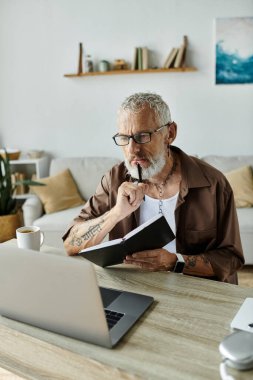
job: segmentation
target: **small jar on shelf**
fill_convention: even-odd
[[[92,72],[94,71],[93,62],[91,58],[91,55],[87,55],[85,59],[85,63],[84,68],[85,66],[85,72]]]

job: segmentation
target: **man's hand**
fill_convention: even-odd
[[[137,209],[140,205],[143,199],[147,186],[146,184],[142,183],[137,184],[129,182],[125,182],[121,184],[121,185],[118,189],[117,201],[116,204],[113,209],[114,209],[114,213],[120,215],[120,219],[122,219],[129,215]]]
[[[135,253],[126,257],[124,261],[125,264],[133,264],[150,271],[173,271],[177,261],[177,257],[175,253],[171,253],[164,249],[158,249],[154,250],[149,250]],[[183,273],[189,275],[205,277],[211,277],[215,275],[212,267],[208,259],[204,254],[198,255],[183,255],[186,264]]]
[[[137,209],[142,201],[147,186],[143,183],[137,184],[125,182],[121,184],[118,190],[117,201],[115,206],[109,211],[99,217],[81,222],[75,225],[70,232],[64,243],[64,245],[68,255],[76,255],[82,249],[101,243],[104,238],[112,229],[117,223]]]
[[[126,257],[124,261],[125,264],[134,264],[144,269],[152,271],[169,271],[174,269],[177,260],[177,256],[173,253],[171,253],[164,249],[156,249],[154,250],[148,250],[140,252],[135,253]]]

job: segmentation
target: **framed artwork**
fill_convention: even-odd
[[[216,84],[240,84],[253,83],[253,17],[235,17],[231,18],[216,18],[216,34],[215,38],[216,58],[216,76],[215,74]]]

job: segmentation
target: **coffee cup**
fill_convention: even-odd
[[[44,241],[44,235],[40,228],[36,226],[24,226],[22,227],[21,227],[16,230],[17,244],[19,248],[26,249],[30,249],[40,251],[40,248]]]

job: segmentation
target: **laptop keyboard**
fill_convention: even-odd
[[[109,330],[124,316],[124,314],[117,312],[106,309],[104,309],[108,326]]]

